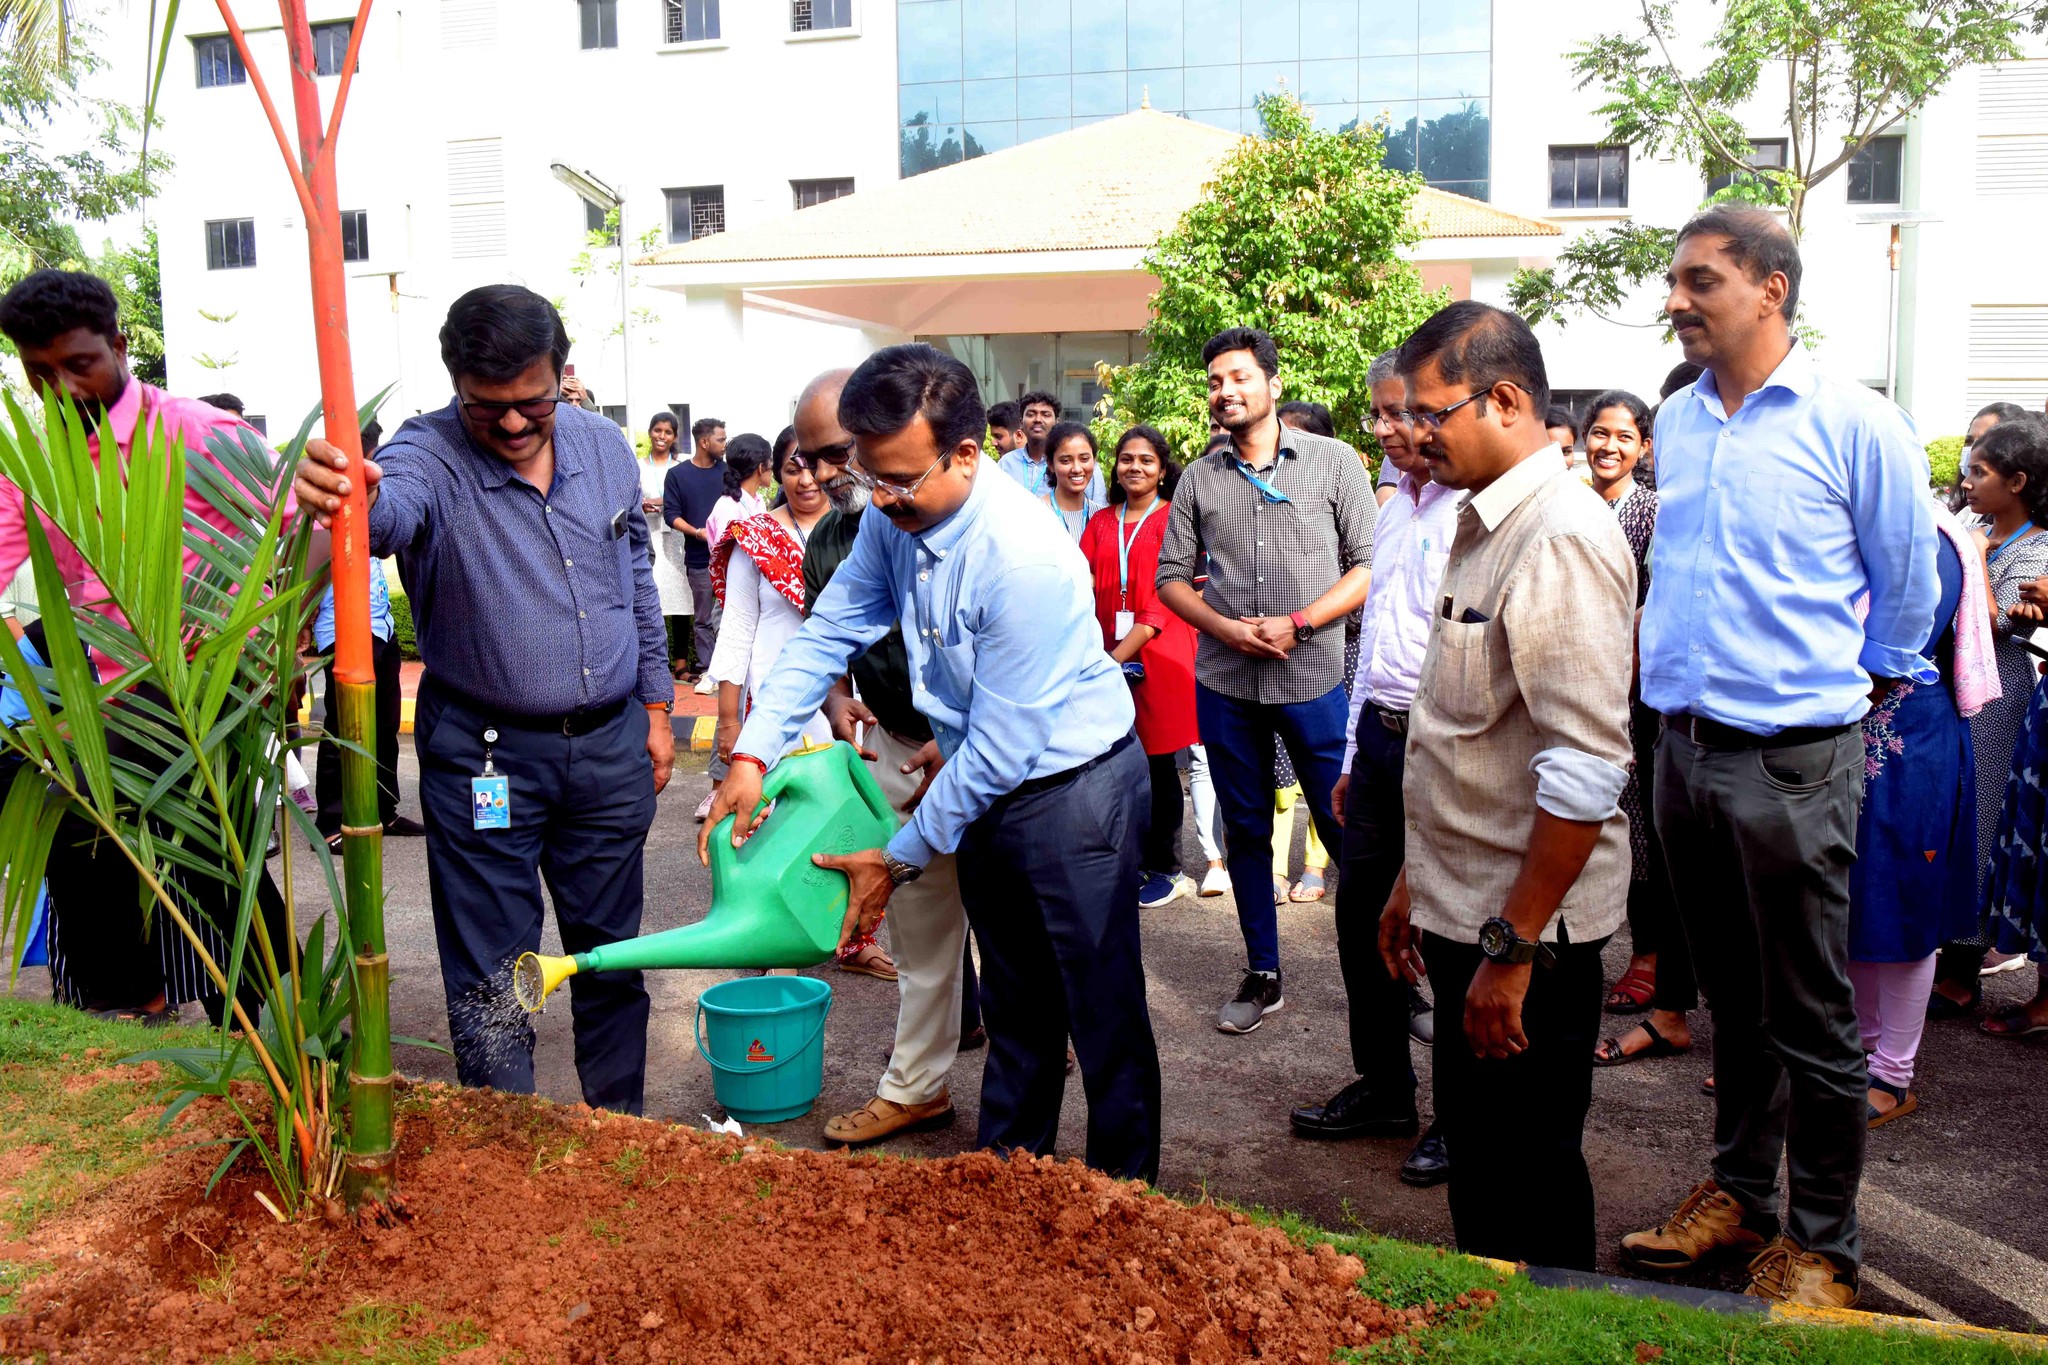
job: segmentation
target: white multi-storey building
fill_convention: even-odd
[[[1675,226],[1707,192],[1694,168],[1601,148],[1597,92],[1574,91],[1563,52],[1586,37],[1630,23],[1633,0],[1512,4],[1473,0],[704,0],[381,0],[366,33],[339,154],[358,390],[391,389],[387,417],[439,406],[449,393],[436,335],[449,301],[476,283],[517,280],[562,303],[579,373],[611,415],[637,428],[662,407],[773,433],[807,375],[908,335],[1015,356],[1039,347],[1056,378],[1130,355],[1139,319],[1066,323],[1042,309],[921,329],[907,307],[831,310],[774,301],[737,250],[713,272],[687,263],[628,267],[623,314],[617,250],[588,244],[605,216],[550,168],[564,166],[620,193],[626,253],[634,259],[725,231],[736,249],[776,219],[948,163],[1039,141],[1145,106],[1234,130],[1257,126],[1252,100],[1284,82],[1331,124],[1385,117],[1392,159],[1440,186],[1565,233],[1499,238],[1461,264],[1456,241],[1424,243],[1425,268],[1460,292],[1498,301],[1515,265],[1546,263],[1567,236],[1631,218]],[[1926,435],[1958,431],[1979,402],[2048,398],[2048,264],[2024,240],[2048,197],[2048,60],[1964,72],[1930,106],[1813,194],[1806,215],[1807,314],[1830,366],[1879,387],[1892,377]],[[157,202],[171,387],[185,393],[234,392],[281,434],[318,401],[300,212],[247,76],[205,8],[186,5],[161,108],[176,170]],[[1654,291],[1613,322],[1589,317],[1543,333],[1553,384],[1567,398],[1617,384],[1651,394],[1678,354],[1653,325]],[[1031,156],[1029,175],[977,177],[978,213],[996,218],[1069,193],[1057,157]],[[861,276],[866,301],[917,289],[946,253],[932,250]],[[339,70],[352,10],[315,0],[321,70]],[[254,32],[259,70],[290,123],[281,33]],[[1896,318],[1882,213],[1909,209],[1934,219],[1904,230]],[[1783,133],[1781,112],[1759,98],[1748,131],[1765,153]],[[1022,361],[983,372],[1007,397],[1028,373]],[[1090,185],[1115,180],[1115,167],[1088,166]]]

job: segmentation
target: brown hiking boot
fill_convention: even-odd
[[[1822,1309],[1848,1309],[1855,1305],[1860,1293],[1854,1279],[1822,1254],[1804,1251],[1790,1237],[1780,1236],[1749,1263],[1750,1280],[1744,1294],[1772,1302]]]
[[[1639,1271],[1654,1274],[1668,1274],[1689,1269],[1718,1256],[1753,1255],[1765,1246],[1766,1236],[1745,1224],[1746,1210],[1734,1197],[1721,1190],[1713,1180],[1706,1180],[1695,1187],[1661,1229],[1628,1234],[1622,1239],[1620,1251],[1622,1262]]]
[[[858,1110],[827,1119],[822,1134],[829,1141],[855,1146],[871,1144],[901,1133],[943,1127],[953,1123],[955,1112],[948,1093],[942,1090],[934,1099],[918,1105],[901,1105],[876,1095]]]

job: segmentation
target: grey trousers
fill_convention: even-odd
[[[708,670],[715,646],[723,611],[714,593],[711,568],[705,568],[688,567],[686,574],[692,596],[694,640],[697,663],[700,670]]]
[[[1802,1247],[1853,1271],[1861,1258],[1855,1203],[1864,1157],[1868,1081],[1848,973],[1849,881],[1865,775],[1861,728],[1852,727],[1831,738],[1788,748],[1732,749],[1705,747],[1666,728],[1657,748],[1655,814],[1681,918],[1713,1019],[1716,1102],[1714,1180],[1752,1212],[1769,1219],[1777,1210],[1777,1171],[1783,1156],[1790,1185],[1784,1229]]]

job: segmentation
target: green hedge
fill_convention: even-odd
[[[1963,438],[1959,436],[1944,436],[1927,442],[1926,447],[1930,468],[1930,481],[1933,487],[1946,490],[1955,487],[1960,479],[1960,455]]]
[[[416,641],[413,617],[408,598],[400,593],[393,590],[389,599],[394,622],[394,632],[404,660],[417,661],[420,657]]]

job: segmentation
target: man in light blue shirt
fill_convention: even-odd
[[[1001,456],[998,462],[999,468],[1035,497],[1046,494],[1050,489],[1048,434],[1060,420],[1061,409],[1055,394],[1034,390],[1020,399],[1023,443]],[[1093,474],[1087,490],[1087,499],[1096,507],[1107,506],[1106,486],[1099,468]]]
[[[1931,634],[1939,587],[1927,461],[1904,414],[1864,386],[1821,374],[1791,336],[1802,264],[1787,231],[1766,211],[1721,206],[1697,216],[1680,231],[1665,308],[1687,358],[1707,371],[1663,404],[1655,429],[1660,507],[1640,637],[1641,698],[1666,717],[1656,759],[1655,814],[1681,916],[1714,1017],[1717,1116],[1712,1171],[1663,1227],[1625,1237],[1622,1258],[1636,1269],[1667,1274],[1728,1253],[1753,1256],[1749,1294],[1778,1301],[1845,1308],[1855,1301],[1860,1248],[1855,1209],[1867,1123],[1868,1081],[1847,972],[1849,887],[1864,774],[1863,715],[1895,685],[1937,678],[1921,650]],[[1788,1216],[1779,1235],[1776,1178],[1782,1155],[1789,1175]]]
[[[1120,669],[1101,649],[1087,564],[1042,506],[1010,480],[990,475],[979,456],[986,416],[970,370],[932,347],[911,344],[878,351],[846,381],[838,412],[857,449],[848,471],[874,489],[853,548],[762,685],[700,838],[700,855],[723,815],[736,812],[735,843],[759,810],[763,776],[852,661],[902,621],[914,705],[929,720],[944,762],[887,848],[816,859],[850,878],[849,932],[878,924],[893,888],[915,879],[935,854],[957,852],[961,897],[982,952],[981,996],[990,1051],[983,1078],[979,1139],[984,1146],[1051,1153],[1057,1133],[1067,1037],[1071,1035],[1089,1103],[1087,1162],[1117,1177],[1156,1179],[1160,1139],[1160,1074],[1145,998],[1137,913],[1138,857],[1149,819],[1149,768],[1132,732],[1135,711]]]

